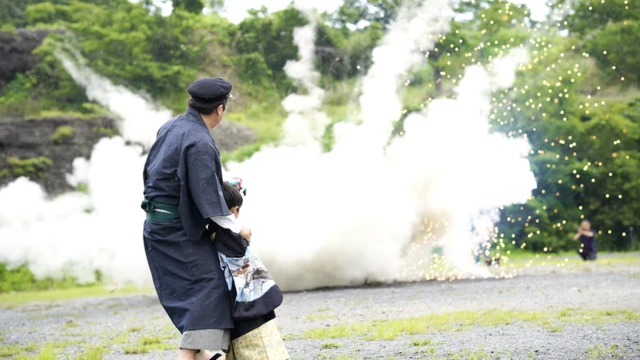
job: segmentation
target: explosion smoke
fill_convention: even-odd
[[[83,65],[83,59],[72,50],[56,52],[57,57],[76,82],[86,88],[88,97],[109,109],[120,119],[119,126],[124,137],[106,138],[99,141],[93,149],[90,161],[79,159],[74,160],[74,173],[67,176],[67,181],[72,185],[86,184],[89,190],[87,195],[76,191],[50,200],[38,185],[22,177],[0,191],[0,258],[11,267],[26,264],[37,277],[60,277],[66,275],[76,276],[82,282],[95,281],[95,269],[117,282],[132,282],[143,285],[150,284],[150,278],[140,238],[145,214],[140,210],[140,200],[143,188],[141,173],[145,159],[141,145],[126,144],[132,142],[150,147],[161,124],[170,118],[170,112],[154,106],[143,97],[135,94],[124,87],[115,85]]]
[[[324,92],[317,87],[317,74],[312,67],[315,20],[294,34],[300,53],[300,61],[287,64],[286,71],[306,93],[288,97],[283,104],[289,113],[282,145],[266,147],[246,162],[228,164],[229,171],[242,177],[250,191],[241,217],[255,233],[252,244],[283,289],[306,289],[324,286],[361,284],[366,280],[392,280],[426,271],[414,265],[425,260],[410,258],[428,245],[421,241],[425,217],[448,225],[439,238],[447,257],[463,271],[473,271],[471,252],[476,247],[468,229],[475,212],[526,200],[535,184],[527,160],[520,156],[527,151],[527,141],[507,139],[503,134],[490,134],[488,124],[491,91],[511,86],[522,53],[495,60],[489,72],[478,66],[469,67],[456,91],[456,100],[435,100],[427,113],[410,115],[405,122],[405,135],[389,141],[393,122],[400,117],[402,109],[399,95],[403,74],[425,57],[422,53],[432,47],[438,35],[447,31],[452,12],[447,0],[430,0],[417,7],[402,9],[396,22],[373,54],[374,65],[363,81],[360,124],[344,123],[334,126],[334,146],[330,152],[323,152],[319,140],[329,119],[319,110]],[[141,233],[144,214],[139,208],[142,192],[141,171],[144,159],[141,146],[126,145],[124,139],[148,146],[160,123],[170,118],[166,113],[154,111],[143,99],[109,82],[60,53],[60,59],[77,82],[87,88],[88,95],[121,117],[124,138],[104,139],[97,143],[89,163],[78,160],[74,165],[78,172],[68,179],[75,183],[87,181],[89,194],[73,193],[48,201],[38,186],[22,178],[0,191],[0,244],[3,249],[0,260],[16,266],[26,261],[37,276],[61,274],[65,271],[89,281],[95,268],[116,280],[142,282],[150,277],[142,250]],[[28,196],[29,208],[19,208]]]
[[[317,143],[324,133],[331,120],[320,110],[324,96],[324,90],[319,87],[317,83],[320,78],[320,74],[314,70],[316,27],[317,29],[317,22],[315,10],[303,7],[301,10],[309,20],[309,25],[294,29],[294,44],[298,46],[299,60],[287,62],[284,68],[285,73],[305,90],[307,94],[291,94],[285,98],[282,104],[284,108],[289,114],[283,126],[284,137],[283,144],[292,145]]]

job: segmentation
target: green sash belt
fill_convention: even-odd
[[[176,220],[180,219],[178,207],[170,205],[159,203],[153,202],[146,199],[142,201],[141,207],[147,214],[146,219],[151,221],[162,222],[172,222]]]

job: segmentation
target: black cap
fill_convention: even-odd
[[[230,93],[232,89],[232,84],[225,80],[220,78],[206,78],[193,81],[188,88],[188,92],[194,100],[202,102],[215,102],[224,100],[230,97]]]

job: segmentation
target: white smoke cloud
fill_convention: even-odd
[[[77,83],[86,89],[87,97],[105,107],[120,118],[119,128],[123,137],[129,141],[142,144],[149,149],[155,140],[157,131],[163,123],[171,117],[171,112],[153,103],[148,97],[137,94],[122,86],[115,85],[107,79],[98,75],[84,64],[84,59],[73,49],[67,47],[66,51],[59,51],[55,54],[67,71]]]
[[[95,270],[99,270],[111,280],[147,284],[149,275],[140,238],[144,216],[139,206],[142,189],[140,170],[145,162],[140,146],[126,146],[123,138],[103,139],[95,146],[86,174],[89,190],[88,194],[73,192],[52,199],[48,198],[40,186],[22,177],[0,191],[0,246],[3,250],[0,254],[0,261],[16,267],[26,262],[37,277],[73,275],[83,282],[94,281]]]
[[[400,118],[402,110],[401,100],[398,93],[402,87],[402,81],[407,80],[403,76],[411,67],[424,61],[424,51],[432,49],[439,35],[449,31],[450,22],[454,15],[450,0],[432,0],[423,2],[418,7],[407,6],[400,9],[398,16],[392,27],[382,40],[380,46],[373,50],[372,59],[373,63],[362,84],[363,93],[360,99],[361,115],[367,134],[367,144],[374,149],[382,149],[388,141],[394,122]]]
[[[413,114],[405,120],[405,135],[388,143],[393,123],[401,114],[400,92],[404,73],[422,60],[438,35],[447,31],[452,12],[446,0],[426,0],[421,6],[401,10],[398,20],[373,54],[374,64],[363,82],[360,124],[346,123],[334,126],[334,149],[323,153],[319,140],[329,119],[319,110],[324,93],[317,85],[318,75],[313,68],[313,18],[310,25],[296,31],[295,38],[300,50],[299,61],[287,64],[287,73],[300,84],[303,93],[288,97],[283,104],[290,114],[285,127],[283,145],[267,147],[245,162],[228,164],[230,173],[241,176],[250,190],[241,217],[254,231],[253,245],[282,288],[288,290],[359,284],[366,280],[389,281],[424,272],[432,244],[422,242],[425,218],[434,223],[445,224],[434,237],[460,271],[473,272],[471,255],[477,244],[469,232],[470,219],[479,211],[526,200],[535,184],[527,160],[520,156],[528,150],[526,141],[489,133],[488,118],[492,90],[511,86],[520,55],[496,59],[489,72],[479,67],[470,67],[456,90],[456,100],[437,100],[425,114]],[[114,279],[142,283],[150,277],[140,240],[144,213],[138,208],[142,191],[141,173],[144,159],[140,147],[125,145],[125,139],[149,146],[158,126],[170,116],[147,105],[143,98],[108,82],[74,60],[62,57],[63,64],[89,95],[121,117],[124,138],[105,139],[96,145],[89,163],[77,162],[70,183],[88,183],[89,194],[70,194],[49,201],[38,186],[22,178],[0,192],[0,246],[11,251],[0,253],[0,260],[18,264],[26,260],[37,275],[55,275],[71,269],[73,275],[89,278],[96,267]],[[29,209],[20,207],[28,193]]]
[[[455,90],[456,99],[440,99],[432,102],[427,112],[410,114],[405,121],[405,135],[393,141],[387,152],[394,173],[402,174],[398,186],[413,190],[422,213],[448,224],[449,231],[440,239],[446,259],[462,272],[475,272],[468,260],[470,251],[477,245],[468,230],[471,226],[472,218],[478,210],[493,209],[509,204],[526,202],[536,185],[528,160],[524,157],[530,151],[528,142],[524,139],[510,139],[501,133],[490,133],[489,118],[492,91],[512,87],[518,65],[527,61],[526,51],[520,48],[510,52],[507,56],[495,60],[488,72],[478,65],[468,67],[461,82]],[[414,163],[416,158],[421,159],[419,164]]]
[[[299,59],[294,61],[288,61],[284,68],[285,73],[299,85],[307,93],[303,94],[291,94],[283,100],[282,105],[289,114],[283,125],[284,138],[283,143],[288,145],[309,144],[317,143],[324,133],[327,126],[331,121],[325,113],[320,110],[325,92],[317,85],[321,75],[314,68],[315,50],[315,43],[317,23],[317,14],[312,8],[302,7],[301,9],[309,21],[308,25],[294,29],[294,43],[298,48]]]
[[[492,208],[526,200],[535,184],[528,161],[521,156],[529,150],[526,141],[508,139],[502,134],[490,135],[488,119],[492,90],[511,86],[515,78],[516,65],[522,61],[523,54],[520,50],[502,59],[497,59],[489,72],[479,67],[470,67],[457,90],[457,100],[442,100],[434,102],[428,114],[415,114],[406,119],[406,135],[392,142],[385,154],[384,150],[395,121],[401,116],[402,106],[398,95],[403,83],[402,75],[424,57],[420,54],[434,45],[435,36],[446,31],[452,14],[448,1],[427,1],[420,8],[404,9],[395,25],[374,52],[374,64],[363,82],[363,94],[360,100],[362,126],[351,123],[339,124],[334,127],[336,142],[331,153],[323,153],[313,144],[293,148],[285,146],[266,149],[244,163],[229,165],[229,169],[245,178],[252,194],[246,201],[245,217],[254,229],[254,244],[283,288],[300,289],[324,286],[358,284],[367,279],[378,280],[398,279],[418,262],[426,259],[412,259],[407,255],[424,244],[414,241],[425,216],[447,224],[447,230],[439,237],[446,257],[462,273],[479,274],[470,259],[476,245],[469,231],[472,216],[480,209]],[[263,214],[278,214],[284,221],[279,222]],[[274,177],[264,177],[265,173],[279,174]],[[414,269],[421,274],[425,274],[425,268]]]

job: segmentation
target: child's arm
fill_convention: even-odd
[[[213,217],[209,219],[219,226],[223,228],[228,229],[237,234],[240,234],[243,239],[247,240],[250,244],[252,233],[250,229],[246,227],[242,226],[242,225],[232,213],[231,215],[226,216]]]
[[[239,234],[242,228],[241,224],[233,214],[226,216],[220,216],[209,218],[214,222],[221,227],[232,231],[237,234]]]
[[[240,234],[236,233],[229,229],[222,227],[211,220],[208,227],[208,231],[209,237],[214,243],[217,251],[228,257],[241,257],[245,255],[246,249],[249,244]]]

